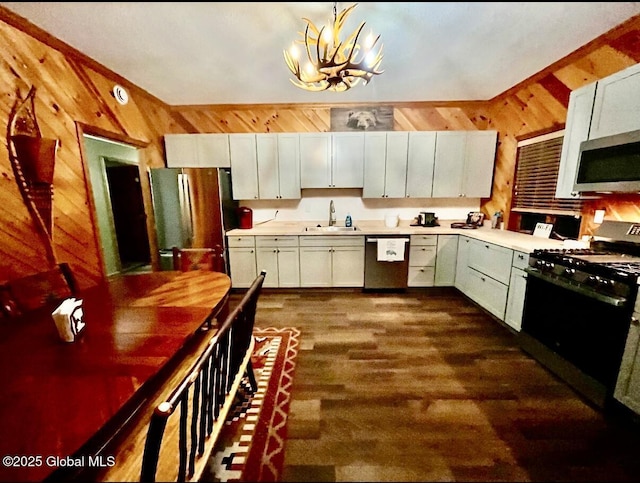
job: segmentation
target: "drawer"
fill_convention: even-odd
[[[422,246],[427,245],[437,245],[437,235],[410,235],[410,243],[413,247],[413,245],[418,245]]]
[[[227,247],[255,247],[255,236],[227,236]]]
[[[437,251],[436,246],[415,246],[411,245],[409,251],[410,252],[409,263],[410,266],[435,266],[436,256]]]
[[[255,241],[256,247],[298,247],[298,236],[256,236]]]
[[[341,235],[315,235],[313,236],[299,236],[299,242],[300,246],[330,247],[341,246],[360,246],[364,247],[365,240],[365,236]]]
[[[408,272],[408,287],[429,287],[434,286],[435,274],[435,267],[431,266],[418,267],[414,267],[410,266]]]
[[[529,257],[529,253],[520,252],[518,251],[514,251],[513,256],[512,266],[519,269],[524,270],[528,265]]]

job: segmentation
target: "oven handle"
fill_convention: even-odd
[[[542,280],[597,300],[604,303],[618,307],[621,307],[627,304],[627,298],[602,294],[581,286],[575,285],[560,279],[555,278],[547,275],[534,268],[526,267],[525,272],[529,275]]]

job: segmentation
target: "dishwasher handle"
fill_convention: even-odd
[[[383,239],[373,238],[366,238],[366,242],[369,243],[376,243],[380,240],[384,240]],[[407,243],[411,240],[408,238],[397,238],[403,242]],[[389,237],[392,238],[396,238],[394,237]]]

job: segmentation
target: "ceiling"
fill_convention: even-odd
[[[305,16],[319,28],[333,18],[333,2],[264,2],[258,3],[192,2],[0,2],[4,6],[170,105],[313,103],[359,103],[488,100],[531,76],[640,12],[640,2],[413,2],[403,3],[369,2],[357,4],[343,30],[344,35],[353,31],[362,20],[366,22],[364,32],[379,33],[384,47],[383,74],[374,77],[370,83],[342,93],[328,92],[312,93],[293,86],[283,53],[306,27]],[[353,4],[338,2],[338,11]]]

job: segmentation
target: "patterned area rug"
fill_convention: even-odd
[[[255,377],[258,383],[258,391],[252,395],[248,379],[244,378],[228,417],[225,427],[200,481],[265,481],[279,481],[283,466],[286,437],[286,427],[290,401],[290,393],[298,348],[300,331],[295,328],[287,328],[283,329],[271,328],[262,329],[256,328],[254,332],[256,343],[252,359]]]

